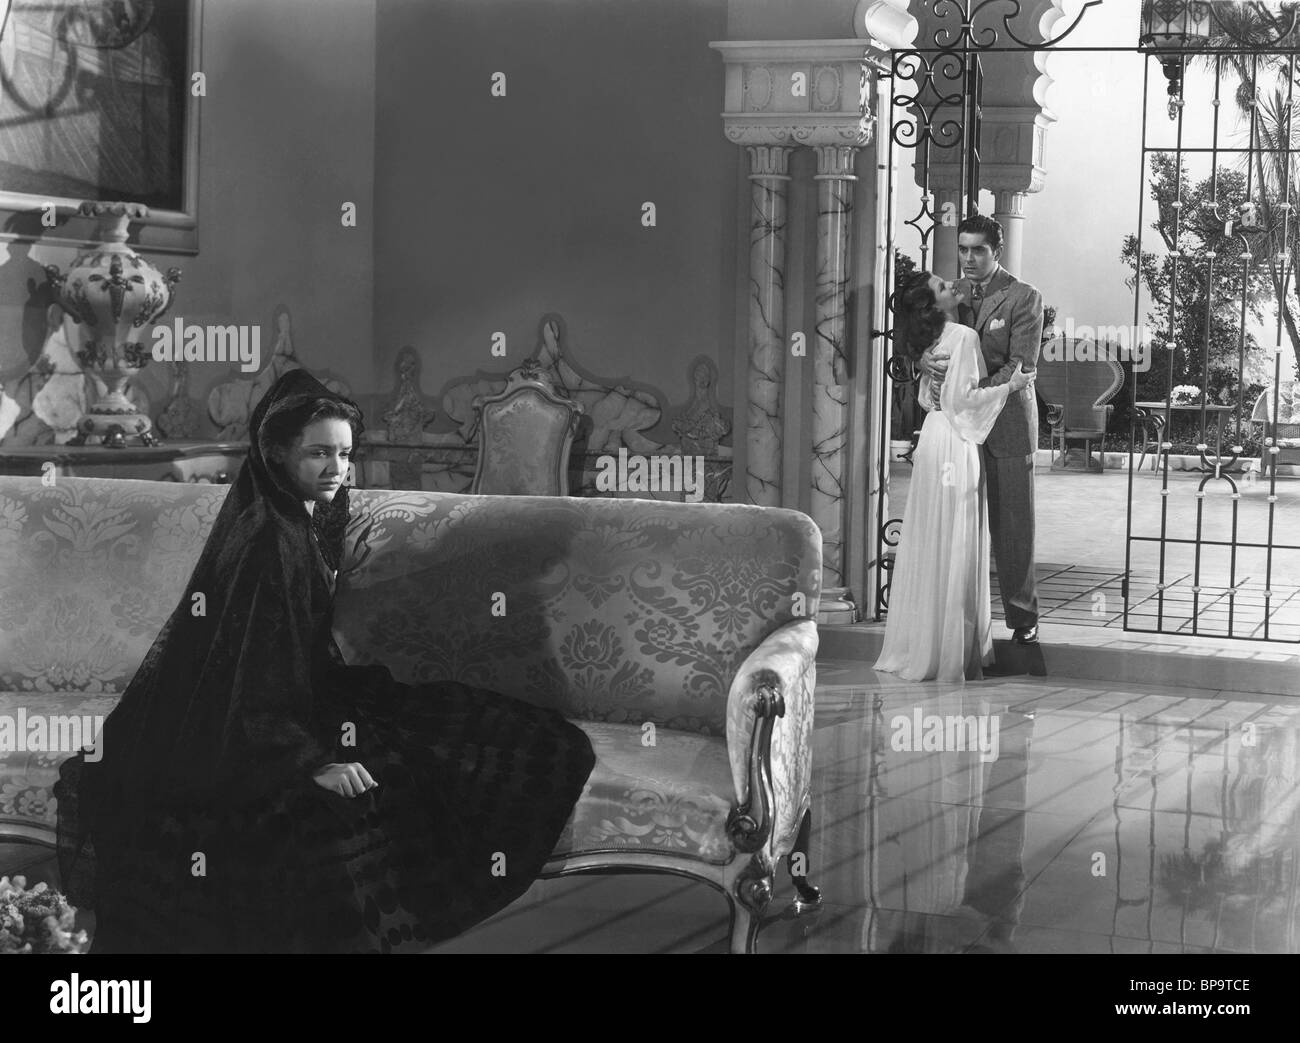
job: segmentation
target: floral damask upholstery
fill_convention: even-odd
[[[657,728],[652,732],[636,725],[578,721],[592,743],[599,760],[571,823],[571,832],[557,853],[642,848],[689,856],[720,864],[733,858],[733,848],[724,828],[732,802],[732,785],[727,752],[722,743],[702,735]]]
[[[202,485],[59,478],[54,486],[44,486],[39,478],[0,478],[0,832],[17,827],[53,827],[55,802],[51,791],[63,753],[14,749],[19,722],[38,717],[101,720],[110,712],[181,593],[228,488]]]
[[[67,754],[9,748],[9,742],[0,740],[0,836],[15,826],[27,828],[16,831],[36,835],[39,827],[54,829],[56,803],[52,790],[58,778],[58,766]],[[114,696],[81,697],[76,695],[32,692],[16,693],[0,691],[0,719],[17,723],[35,716],[76,718],[87,726],[77,735],[84,735],[87,742],[117,702]]]
[[[99,479],[57,479],[55,486],[43,486],[39,478],[0,477],[0,691],[121,693],[178,600],[228,488],[219,486]]]
[[[401,681],[452,680],[489,687],[556,708],[575,718],[620,722],[652,720],[660,725],[724,736],[727,691],[740,664],[773,629],[815,611],[820,564],[805,553],[815,528],[805,515],[745,506],[550,497],[515,497],[507,504],[494,497],[364,490],[353,493],[355,541],[341,569],[334,616],[341,648],[352,663],[384,662]]]
[[[611,864],[647,864],[695,873],[730,891],[740,871],[727,817],[753,795],[756,693],[765,686],[780,693],[785,715],[774,719],[770,742],[771,829],[757,856],[766,867],[790,851],[809,802],[821,535],[810,519],[798,512],[746,506],[537,496],[480,496],[410,491],[352,490],[352,515],[335,601],[334,633],[350,663],[382,663],[405,682],[459,680],[558,709],[587,730],[601,759],[556,856],[564,872]],[[0,713],[107,715],[179,598],[228,487],[124,480],[0,477]],[[53,827],[52,785],[61,755],[0,750],[0,833],[12,824]]]

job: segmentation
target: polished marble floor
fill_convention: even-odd
[[[814,787],[816,815],[811,878],[823,891],[823,908],[805,916],[791,915],[789,880],[781,880],[772,918],[759,935],[759,952],[1295,953],[1300,945],[1300,701],[1258,695],[1020,677],[968,685],[910,684],[878,676],[862,663],[828,662],[819,665]],[[723,900],[705,886],[672,879],[620,877],[544,881],[503,914],[436,951],[661,952],[725,951],[726,916]],[[899,718],[915,723],[919,711],[924,739],[930,717],[984,717],[984,750],[911,750]],[[945,745],[975,747],[953,731]]]
[[[791,915],[789,879],[779,875],[777,897],[757,942],[759,951],[828,953],[977,952],[1160,954],[1184,952],[1296,953],[1300,947],[1300,698],[1022,677],[966,685],[910,684],[878,675],[860,662],[819,662],[814,758],[814,828],[811,879],[822,889],[824,905],[812,914]],[[669,876],[588,876],[538,882],[512,907],[434,952],[726,952],[726,902],[708,886]],[[2,873],[23,866],[35,879],[55,879],[47,854],[30,848],[10,850]],[[984,732],[931,732],[932,719],[970,716]],[[917,724],[920,741],[910,741],[901,721]],[[925,749],[927,734],[949,749]]]

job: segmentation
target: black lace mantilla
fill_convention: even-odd
[[[57,785],[59,861],[63,887],[72,903],[97,911],[94,952],[390,952],[419,948],[463,930],[523,893],[552,850],[595,761],[587,736],[558,715],[500,694],[453,683],[411,686],[396,682],[384,666],[348,666],[331,638],[332,571],[339,567],[349,507],[346,489],[311,514],[266,456],[261,438],[268,418],[313,399],[336,397],[302,369],[284,373],[259,404],[250,423],[250,450],[206,541],[183,595],[103,727],[97,763],[80,754],[63,763]],[[364,764],[380,785],[355,799],[338,796],[313,781],[317,769],[331,762]],[[202,591],[207,610],[196,617],[191,608]]]

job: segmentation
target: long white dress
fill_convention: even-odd
[[[892,573],[884,644],[874,668],[908,680],[957,681],[982,678],[982,667],[993,663],[989,570],[991,554],[980,448],[1007,399],[1009,385],[978,388],[987,371],[975,330],[949,321],[936,344],[935,355],[949,360],[935,410],[930,378],[922,376],[918,397],[928,411],[913,458],[913,468],[899,545]]]

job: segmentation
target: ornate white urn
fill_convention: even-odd
[[[122,448],[133,435],[146,445],[157,444],[149,417],[139,412],[123,393],[130,379],[152,360],[147,328],[169,309],[181,271],[172,266],[165,276],[127,245],[130,220],[148,216],[145,205],[123,202],[82,202],[79,213],[99,219],[98,240],[86,245],[65,274],[52,264],[45,267],[47,278],[64,309],[79,327],[82,345],[74,353],[82,368],[103,383],[105,391],[80,420],[72,444],[84,444],[93,439],[106,446]]]

